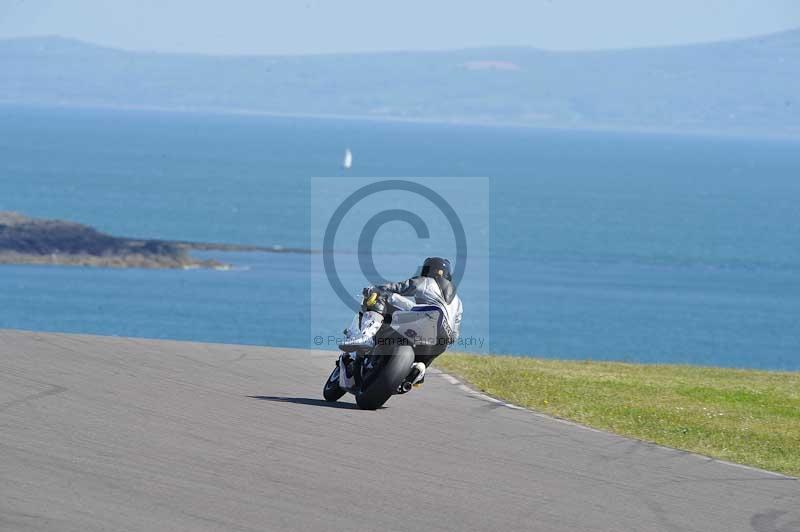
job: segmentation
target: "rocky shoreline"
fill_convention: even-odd
[[[103,233],[89,226],[69,221],[33,218],[18,213],[0,211],[0,264],[63,265],[122,268],[179,269],[209,268],[218,269],[228,269],[230,265],[214,260],[199,260],[190,255],[189,250],[250,251],[267,251],[271,252],[302,251],[244,245],[204,243],[118,237]]]

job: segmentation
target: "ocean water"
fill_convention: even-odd
[[[487,338],[486,346],[465,349],[549,357],[683,363],[800,370],[800,141],[599,132],[546,131],[533,129],[101,110],[0,107],[0,210],[79,221],[117,235],[310,248],[311,177],[343,175],[339,165],[345,146],[355,153],[351,177],[482,176],[489,178],[488,253],[470,257],[489,271],[487,284],[463,286],[465,308],[464,335]],[[311,333],[340,330],[351,317],[337,310],[321,320],[311,320],[313,305],[321,305],[311,287],[320,274],[305,253],[210,253],[236,267],[230,271],[148,271],[35,266],[0,266],[0,327],[283,346],[309,347]],[[404,277],[431,250],[429,243],[386,252],[378,248],[376,262],[387,277]],[[475,198],[454,190],[448,200],[468,206]],[[357,284],[357,271],[342,274]]]

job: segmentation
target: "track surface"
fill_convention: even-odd
[[[116,530],[275,530],[330,531],[343,530],[635,531],[668,530],[785,532],[800,529],[800,481],[594,431],[488,401],[455,385],[443,375],[430,375],[423,389],[390,400],[380,412],[354,410],[351,395],[332,406],[320,400],[321,386],[336,356],[328,352],[22,332],[0,330],[0,529],[69,531]]]

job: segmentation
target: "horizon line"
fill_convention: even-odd
[[[357,56],[363,55],[424,54],[451,53],[488,50],[505,50],[528,51],[552,54],[589,54],[684,48],[750,41],[772,38],[794,33],[800,33],[800,26],[783,30],[740,37],[673,44],[660,44],[624,47],[579,48],[573,49],[542,48],[531,45],[510,45],[498,44],[479,46],[421,49],[392,49],[376,50],[286,53],[220,53],[196,51],[178,51],[147,49],[133,49],[104,44],[73,36],[57,34],[39,34],[8,36],[0,36],[0,42],[58,40],[111,51],[137,54],[183,56],[196,56],[220,58],[246,58],[263,57],[272,58],[293,57]]]

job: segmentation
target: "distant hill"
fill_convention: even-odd
[[[217,56],[120,51],[61,38],[32,38],[0,40],[0,102],[57,105],[139,106],[178,109],[359,116],[488,123],[508,123],[558,127],[595,127],[748,132],[800,135],[800,29],[758,38],[687,46],[587,52],[556,52],[525,48],[492,48],[437,52],[409,52],[299,56]]]

